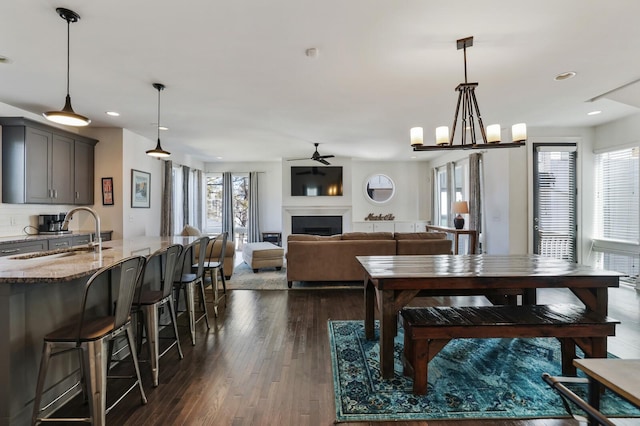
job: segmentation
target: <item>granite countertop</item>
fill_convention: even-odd
[[[0,257],[0,284],[15,283],[22,284],[56,282],[64,282],[91,275],[100,268],[116,262],[129,256],[138,255],[147,256],[159,249],[166,247],[172,244],[181,244],[186,245],[198,237],[141,237],[129,240],[118,240],[103,242],[101,254],[76,247],[11,256]]]
[[[80,230],[78,231],[73,231],[68,233],[50,234],[39,234],[16,236],[12,236],[0,237],[0,245],[20,242],[40,240],[44,239],[48,240],[53,239],[93,234],[96,232],[93,230]],[[101,230],[101,233],[110,232],[114,232],[111,230]]]

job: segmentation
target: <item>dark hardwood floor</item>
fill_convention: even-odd
[[[138,395],[134,391],[107,415],[108,424],[119,425],[329,425],[335,421],[334,398],[326,320],[333,319],[363,319],[363,290],[325,290],[261,291],[235,290],[228,293],[227,306],[207,331],[203,322],[198,324],[197,344],[191,347],[186,328],[181,333],[185,358],[180,361],[173,350],[160,360],[160,386],[152,389],[147,365],[141,365],[149,404],[141,407]],[[610,339],[609,351],[623,358],[640,358],[640,295],[632,288],[621,288],[610,291],[610,315],[622,321],[615,337]],[[541,419],[543,420],[397,422],[392,424],[442,426],[448,425],[559,426],[580,424],[573,419]],[[483,297],[467,298],[435,298],[418,300],[419,304],[487,304]],[[545,290],[539,293],[539,303],[562,302],[573,297],[563,290]],[[621,420],[620,425],[640,424],[640,419]],[[369,423],[350,423],[361,425]],[[392,423],[374,423],[380,425]]]

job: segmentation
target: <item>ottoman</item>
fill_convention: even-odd
[[[260,268],[274,267],[278,270],[281,270],[283,263],[283,259],[284,249],[269,242],[257,242],[253,243],[244,244],[243,253],[243,260],[252,268],[254,273],[257,273]]]

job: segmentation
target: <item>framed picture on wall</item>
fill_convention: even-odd
[[[113,190],[113,177],[106,177],[102,179],[102,201],[103,205],[114,205]]]
[[[131,208],[150,208],[150,173],[132,169],[131,180]]]

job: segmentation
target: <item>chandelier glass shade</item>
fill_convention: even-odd
[[[523,146],[527,138],[525,122],[512,125],[512,142],[502,144],[501,137],[501,128],[499,124],[493,124],[485,127],[483,122],[475,93],[478,82],[469,83],[467,79],[467,67],[466,48],[473,46],[473,36],[457,40],[457,50],[464,49],[464,68],[465,78],[464,83],[460,83],[455,89],[458,93],[458,98],[451,133],[448,126],[437,127],[435,131],[435,145],[424,146],[423,127],[415,127],[410,129],[410,140],[414,151],[421,151],[500,148],[511,148]],[[455,144],[455,136],[459,117],[461,126],[461,136],[459,144]]]

